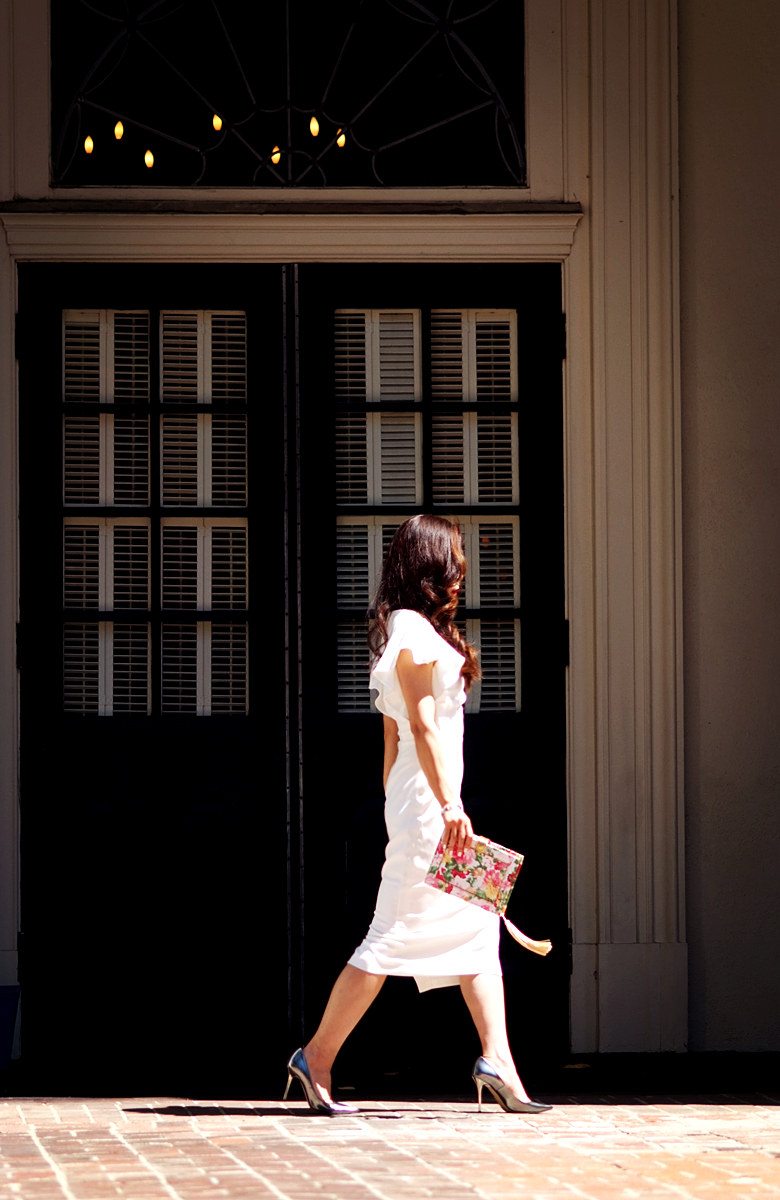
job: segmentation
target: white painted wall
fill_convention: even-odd
[[[679,0],[681,318],[687,891],[690,986],[690,1050],[747,1051],[780,1050],[780,473],[780,386],[779,255],[780,156],[778,150],[780,7],[774,0],[735,5],[729,0]]]

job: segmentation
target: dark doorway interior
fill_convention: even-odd
[[[364,706],[355,629],[366,618],[361,591],[344,567],[344,545],[356,547],[369,524],[380,554],[384,526],[422,507],[449,513],[470,525],[475,545],[509,545],[513,579],[486,549],[479,586],[464,614],[479,624],[495,663],[492,690],[467,718],[465,800],[480,831],[521,849],[527,857],[509,914],[532,933],[553,937],[554,953],[540,961],[510,943],[503,951],[512,1040],[522,1061],[543,1063],[567,1051],[568,985],[565,824],[560,272],[554,263],[514,267],[263,267],[25,266],[20,272],[22,967],[24,1068],[51,1090],[231,1090],[273,1096],[283,1083],[286,1055],[310,1030],[334,977],[369,922],[384,846],[379,718]],[[391,981],[341,1057],[339,1079],[363,1091],[466,1088],[475,1038],[455,988],[417,997],[413,983]],[[345,395],[338,347],[351,344],[357,314],[382,342],[385,317],[412,357],[411,395],[373,402]],[[509,492],[482,504],[477,491],[458,503],[438,465],[453,420],[502,464],[501,422],[513,431]],[[436,375],[454,312],[495,377],[497,392],[435,401]],[[383,473],[384,403],[412,474],[363,499],[343,473],[343,452],[374,443]],[[426,1053],[455,1037],[465,1049],[431,1081]],[[514,339],[510,390],[502,394],[501,321]],[[485,415],[500,432],[484,441]]]

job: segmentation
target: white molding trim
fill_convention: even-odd
[[[569,708],[571,899],[574,957],[571,1008],[574,1051],[683,1050],[688,1035],[683,856],[679,378],[677,290],[676,105],[676,0],[639,0],[626,6],[591,0],[589,16],[589,179],[569,128],[571,180],[578,177],[589,192],[588,213],[567,269],[567,285],[575,319],[590,323],[590,411],[578,412],[583,396],[582,360],[569,364],[572,381],[567,427],[568,596],[573,637]],[[572,64],[572,87],[581,75],[582,62]],[[581,20],[571,0],[571,25]]]
[[[570,252],[581,213],[496,215],[466,214],[455,216],[390,214],[278,215],[101,214],[89,213],[47,214],[7,212],[0,214],[12,255],[17,260],[73,261],[220,262],[412,262],[461,261],[498,262],[563,260]]]

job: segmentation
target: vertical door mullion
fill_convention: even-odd
[[[282,266],[281,302],[283,313],[282,328],[283,378],[284,496],[285,592],[284,599],[286,636],[285,663],[286,819],[288,835],[287,858],[287,896],[288,1026],[300,1041],[304,1030],[304,943],[305,929],[303,777],[302,738],[303,701],[301,687],[302,615],[301,569],[301,472],[299,327],[300,313],[299,270],[296,263]],[[325,389],[327,398],[332,400],[332,386],[329,378]]]
[[[432,394],[431,333],[431,306],[423,306],[420,311],[420,348],[422,393],[421,397],[422,415],[422,432],[420,452],[422,463],[422,511],[431,512],[433,508],[433,446],[432,433],[433,417]]]
[[[149,422],[149,490],[150,605],[151,663],[150,683],[151,691],[151,714],[158,717],[161,711],[162,647],[161,624],[161,478],[161,382],[160,369],[161,314],[158,308],[151,308],[149,312],[150,334],[149,341],[150,367]]]

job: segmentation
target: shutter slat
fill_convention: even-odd
[[[340,712],[348,713],[369,712],[372,705],[368,685],[369,664],[365,622],[341,622],[337,627],[336,647],[337,651],[337,670],[338,708]]]
[[[63,398],[66,402],[99,403],[103,398],[103,381],[105,377],[105,364],[101,362],[101,310],[77,315],[63,314]]]
[[[414,413],[384,413],[372,415],[374,424],[378,421],[379,443],[379,472],[380,478],[379,495],[371,499],[390,506],[407,503],[416,503],[420,500],[418,455],[419,425],[418,415]]]
[[[248,632],[245,624],[211,624],[211,713],[242,714],[248,712]]]
[[[198,415],[165,416],[161,418],[161,454],[162,504],[167,507],[196,506],[199,498],[198,489],[199,444]]]
[[[512,325],[509,316],[499,319],[491,318],[477,319],[475,329],[476,399],[488,401],[510,401],[514,399],[512,360]]]
[[[367,398],[367,365],[368,357],[366,312],[356,312],[336,311],[334,321],[335,379],[335,393],[337,400],[365,402]]]
[[[212,503],[213,507],[244,506],[247,502],[247,429],[246,416],[215,414],[211,417]]]
[[[467,415],[443,415],[434,413],[432,423],[433,498],[437,504],[463,504],[469,499],[465,469],[466,423]]]
[[[63,530],[63,603],[65,607],[98,610],[100,606],[100,527],[96,524],[82,526],[67,523]]]
[[[198,629],[196,625],[164,623],[161,627],[161,708],[163,712],[173,713],[198,714]]]
[[[362,606],[368,606],[370,598],[371,576],[369,529],[366,523],[338,523],[336,530],[336,576],[337,606],[348,608]]]
[[[368,417],[364,414],[345,413],[338,416],[336,420],[335,437],[335,457],[336,491],[337,503],[341,505],[369,503],[369,488],[367,434]]]
[[[113,313],[113,399],[116,404],[127,403],[148,403],[150,387],[149,328],[149,312],[117,311]]]
[[[516,419],[513,413],[494,416],[476,415],[477,444],[477,498],[479,503],[508,505],[518,501],[517,464],[515,449],[515,439]]]
[[[64,448],[63,465],[64,487],[63,498],[66,505],[98,505],[101,500],[101,418],[97,414],[93,416],[65,416],[63,429]]]
[[[479,711],[517,711],[519,707],[519,642],[520,634],[519,621],[507,620],[481,620],[476,623],[475,637],[479,644],[482,675],[479,686]]]
[[[431,384],[433,401],[459,402],[467,399],[466,368],[463,331],[464,315],[460,310],[434,310],[431,314]]]
[[[165,524],[162,529],[162,578],[161,582],[163,607],[177,609],[197,609],[199,605],[199,531],[196,525],[180,526]]]
[[[164,311],[161,318],[161,398],[164,403],[195,403],[199,402],[201,389],[200,369],[202,334],[201,320],[197,312],[184,312]]]
[[[85,715],[98,713],[100,702],[100,626],[96,623],[66,622],[63,627],[63,706],[65,711]]]
[[[248,603],[247,580],[248,574],[247,551],[247,528],[218,526],[210,529],[211,543],[211,607],[215,609],[244,609]]]
[[[148,608],[150,604],[150,584],[149,561],[150,546],[148,526],[115,524],[113,528],[113,602],[116,609]]]
[[[211,399],[214,404],[245,404],[247,397],[247,355],[246,314],[242,312],[216,312],[211,314]]]
[[[416,314],[411,311],[402,312],[380,311],[375,318],[378,323],[378,395],[372,398],[381,401],[402,401],[413,403],[417,401],[417,363],[415,330],[416,326]]]
[[[475,521],[476,531],[477,564],[480,607],[516,606],[519,602],[518,571],[517,523],[515,519],[499,522]]]
[[[127,417],[117,416],[113,419],[114,446],[113,502],[118,505],[148,505],[149,499],[149,419],[145,417]]]
[[[113,701],[113,713],[131,713],[148,714],[150,710],[150,630],[147,624],[120,624],[113,625],[112,648]]]

